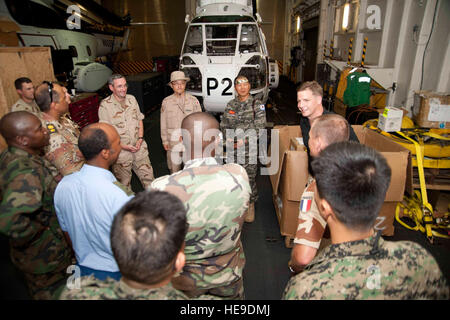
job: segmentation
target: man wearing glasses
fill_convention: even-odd
[[[84,163],[84,159],[78,147],[79,128],[72,120],[67,117],[69,111],[70,97],[66,88],[56,83],[45,81],[36,88],[35,97],[37,103],[41,111],[40,117],[44,127],[48,129],[50,136],[50,145],[45,148],[45,157],[55,166],[60,176],[56,178],[59,181],[62,177],[79,170]]]
[[[147,145],[144,139],[144,129],[143,122],[144,116],[140,111],[138,103],[134,96],[127,94],[128,85],[124,76],[119,74],[114,74],[108,79],[109,88],[112,94],[101,101],[98,113],[100,122],[108,123],[115,127],[121,139],[122,150],[116,163],[112,166],[112,170],[117,179],[125,186],[130,187],[132,174],[132,169],[139,178],[144,188],[154,180],[153,169],[150,162]]]
[[[179,138],[181,134],[177,132],[181,127],[182,120],[191,113],[202,112],[202,109],[197,98],[185,92],[186,84],[190,79],[181,71],[175,71],[171,73],[171,78],[168,85],[173,89],[174,93],[163,100],[161,108],[160,124],[161,126],[161,138],[164,148],[167,152],[167,164],[171,173],[178,172],[181,168],[181,155],[178,160],[172,157],[180,154],[181,149],[177,150],[181,145]]]

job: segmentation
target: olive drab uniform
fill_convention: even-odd
[[[139,122],[144,119],[144,115],[140,111],[138,103],[135,97],[127,94],[123,106],[112,94],[101,101],[98,113],[99,117],[99,122],[103,122],[108,123],[115,127],[120,137],[122,145],[130,145],[135,146],[139,138]],[[143,140],[139,151],[135,153],[122,149],[117,162],[112,166],[112,170],[117,179],[124,185],[129,187],[131,182],[132,170],[136,173],[144,187],[148,186],[154,179],[153,169],[150,162],[147,143]]]
[[[227,143],[227,162],[234,162],[242,165],[247,172],[252,192],[250,198],[250,202],[256,202],[258,196],[257,191],[256,183],[258,150],[257,145],[257,139],[260,134],[259,130],[265,128],[266,124],[266,117],[264,104],[262,104],[260,100],[256,99],[250,95],[247,100],[241,102],[238,97],[230,101],[225,108],[220,124],[220,128],[223,134],[225,140],[233,137],[227,134],[227,132],[232,134],[235,129],[242,129],[245,135],[243,146],[233,150],[232,144]],[[240,155],[244,152],[244,160]],[[229,155],[234,153],[234,159]],[[237,134],[237,138],[240,139],[239,134]],[[231,133],[228,129],[234,130]],[[257,136],[252,137],[249,134]]]
[[[161,130],[161,138],[163,145],[168,145],[170,150],[167,150],[167,164],[171,173],[179,171],[181,167],[181,163],[177,163],[175,158],[172,162],[172,152],[177,153],[181,159],[180,151],[184,150],[180,142],[181,130],[180,132],[182,120],[191,113],[202,112],[201,106],[197,98],[187,93],[184,93],[184,97],[179,97],[175,94],[170,95],[163,100],[161,108],[160,122]]]
[[[11,112],[22,111],[27,111],[32,113],[38,115],[41,111],[37,104],[36,103],[34,99],[30,104],[26,102],[22,99],[20,98],[16,103],[11,106]]]
[[[43,158],[30,154],[23,150],[14,147],[10,147],[0,154],[0,232],[9,238],[11,260],[14,265],[24,273],[31,295],[35,299],[48,299],[55,298],[59,289],[64,285],[67,277],[66,269],[72,263],[72,252],[66,241],[57,219],[53,204],[53,194],[56,187],[56,182],[47,167],[48,162]]]
[[[60,297],[60,300],[188,300],[189,298],[182,292],[174,288],[171,283],[159,288],[149,289],[136,289],[129,286],[122,280],[117,281],[113,279],[109,278],[103,281],[95,278],[94,276],[85,276],[80,279],[80,289],[71,289],[65,288]],[[201,300],[211,300],[215,297],[204,295],[197,298]]]
[[[74,172],[79,171],[84,163],[84,158],[78,147],[78,140],[80,133],[78,125],[69,118],[67,114],[59,119],[61,121],[53,120],[48,120],[44,113],[39,114],[43,127],[47,128],[50,136],[50,140],[49,145],[45,147],[45,157],[56,169],[60,175],[65,176]],[[58,181],[62,178],[61,176]]]
[[[377,234],[362,240],[333,244],[322,250],[305,269],[303,272],[291,278],[286,287],[282,299],[306,299],[350,299],[354,300],[369,299],[449,299],[449,287],[434,258],[426,250],[416,243],[408,241],[391,242],[382,239],[380,230]]]
[[[243,284],[242,275],[245,264],[245,257],[240,237],[244,218],[244,214],[247,208],[251,189],[248,182],[247,174],[242,166],[235,164],[219,165],[214,158],[188,160],[183,169],[171,175],[158,178],[151,184],[151,188],[168,192],[176,196],[184,203],[187,210],[187,220],[189,227],[185,240],[185,247],[186,263],[181,274],[171,279],[174,287],[184,292],[190,297],[197,297],[203,294],[209,294],[228,299],[243,299]]]

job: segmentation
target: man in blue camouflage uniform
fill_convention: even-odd
[[[187,217],[189,228],[185,241],[186,264],[181,274],[173,278],[172,282],[175,288],[184,291],[190,298],[197,297],[203,294],[208,294],[227,299],[240,299],[244,298],[242,274],[245,263],[245,258],[240,236],[244,217],[244,213],[248,206],[250,191],[247,174],[244,168],[237,164],[219,165],[215,158],[215,149],[220,143],[220,136],[219,125],[215,118],[206,113],[193,113],[182,120],[182,134],[185,151],[185,165],[184,169],[174,174],[157,179],[151,184],[151,188],[166,191],[175,195],[184,202],[187,209]]]
[[[123,278],[118,281],[108,278],[102,281],[90,276],[80,278],[80,288],[65,289],[61,296],[63,300],[75,299],[84,300],[109,300],[113,299],[130,300],[185,300],[189,298],[180,291],[173,288],[171,281],[173,275],[182,270],[185,262],[184,245],[185,236],[188,228],[186,220],[186,211],[182,202],[176,197],[166,192],[156,191],[145,191],[138,194],[123,207],[117,214],[114,219],[111,230],[111,247]],[[200,299],[211,299],[203,295]]]
[[[449,299],[449,287],[434,258],[418,244],[408,241],[391,242],[381,239],[381,231],[375,232],[373,227],[379,211],[384,201],[386,192],[390,182],[391,170],[385,158],[375,150],[364,145],[346,141],[332,144],[323,150],[312,163],[312,168],[316,178],[315,199],[321,215],[329,226],[332,244],[320,252],[306,268],[303,272],[290,279],[284,293],[283,299],[445,299]]]
[[[220,127],[226,141],[227,162],[232,162],[240,164],[244,167],[248,175],[252,192],[251,194],[249,207],[245,217],[245,222],[253,222],[255,218],[255,203],[258,197],[256,184],[257,166],[257,156],[258,150],[257,145],[257,141],[260,134],[259,130],[265,128],[266,124],[265,106],[262,102],[250,94],[251,85],[245,76],[238,76],[235,80],[235,89],[237,93],[236,98],[230,101],[227,105],[221,119]]]
[[[23,272],[31,295],[35,299],[51,299],[56,297],[58,292],[68,276],[66,269],[71,264],[72,252],[64,237],[56,216],[53,205],[53,194],[57,184],[48,168],[49,163],[39,156],[49,141],[49,134],[35,115],[24,111],[8,113],[0,121],[0,131],[9,145],[0,155],[0,232],[9,238],[11,259],[14,265]]]

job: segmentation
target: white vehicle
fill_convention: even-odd
[[[101,88],[107,81],[108,77],[112,74],[112,70],[103,64],[95,62],[96,58],[106,55],[108,53],[115,53],[121,48],[126,48],[126,40],[123,41],[124,37],[120,37],[104,34],[87,33],[76,30],[69,30],[66,25],[69,14],[61,15],[61,10],[57,12],[52,0],[0,0],[0,17],[10,20],[16,23],[20,29],[17,33],[18,39],[21,46],[46,46],[52,48],[52,51],[63,50],[70,50],[72,56],[73,66],[72,74],[75,89],[86,92],[94,92]]]
[[[214,0],[197,0],[196,16],[190,21],[188,14],[185,21],[189,23],[185,36],[180,58],[180,69],[191,78],[186,87],[187,92],[197,97],[207,111],[215,113],[222,113],[228,101],[234,98],[235,94],[233,82],[238,75],[245,75],[251,83],[251,94],[257,97],[266,103],[270,89],[278,87],[278,64],[274,61],[270,61],[264,35],[259,25],[262,21],[258,13],[256,21],[253,15],[252,0],[232,0],[228,1]]]

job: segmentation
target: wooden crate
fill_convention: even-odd
[[[30,78],[35,86],[41,83],[45,80],[51,81],[55,81],[55,79],[51,56],[50,48],[46,47],[0,47],[0,118],[5,114],[9,112],[11,107],[19,98],[14,85],[14,81],[20,77],[26,77]],[[0,150],[4,149],[6,144],[0,135]]]

